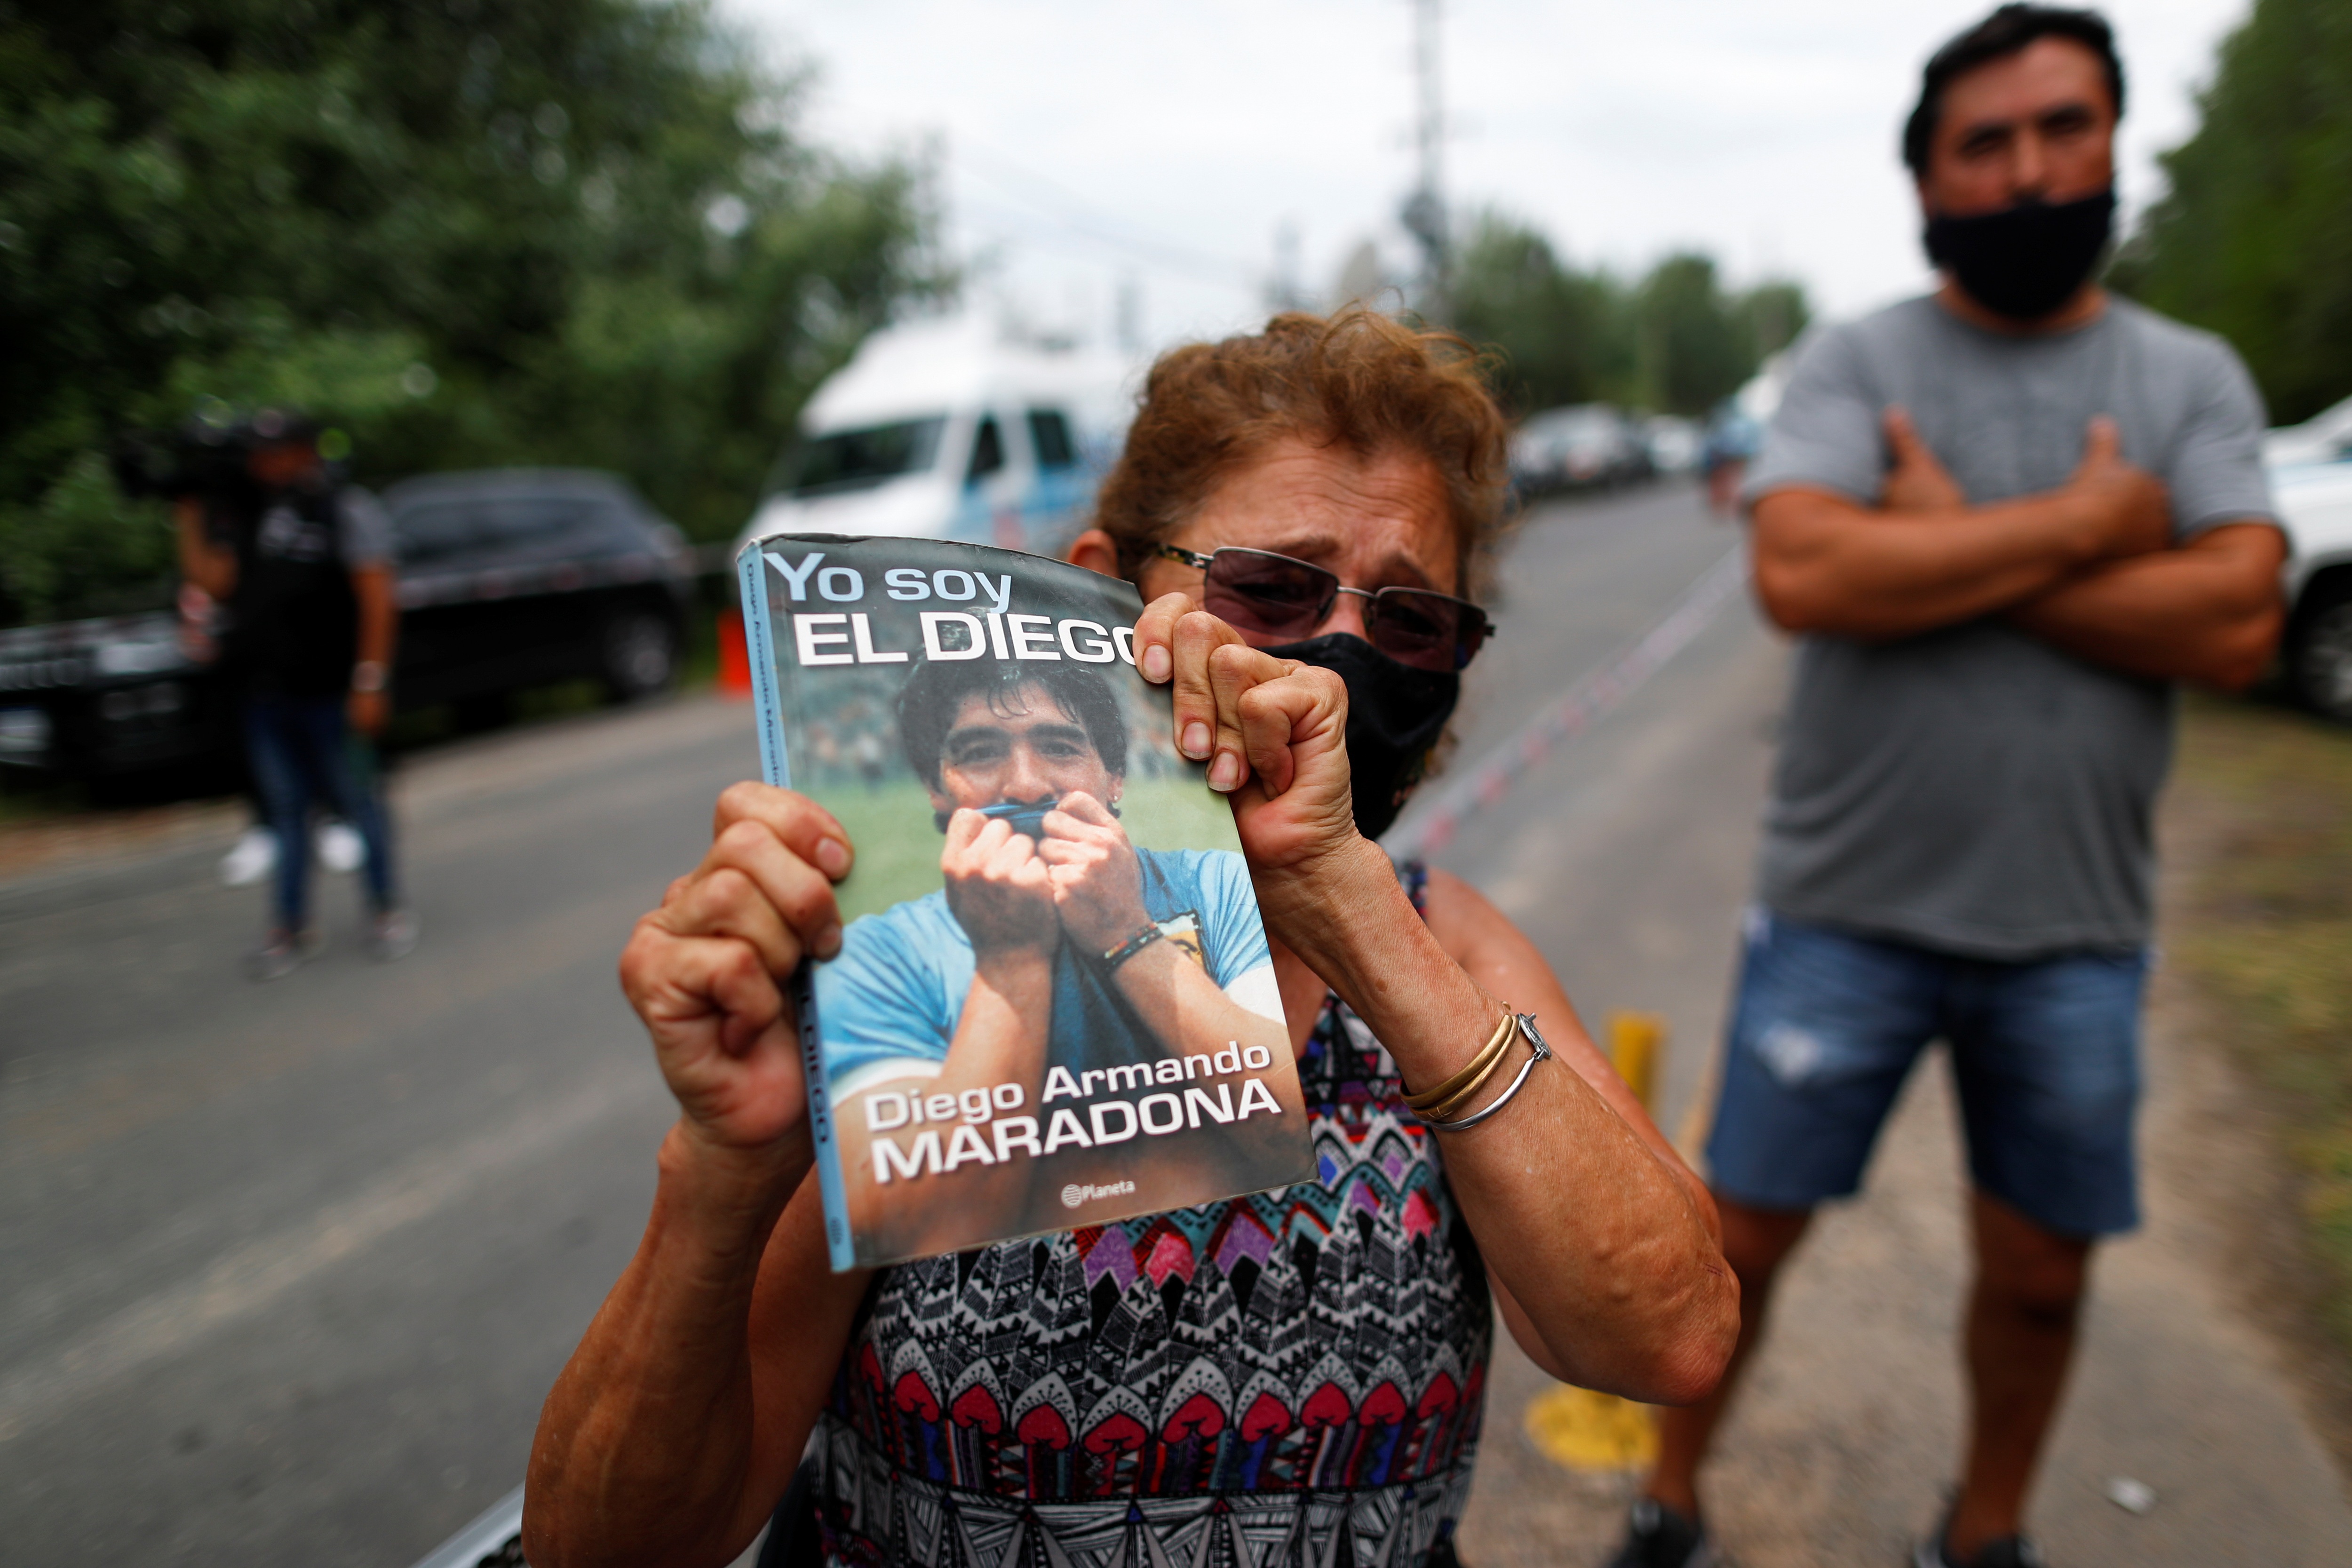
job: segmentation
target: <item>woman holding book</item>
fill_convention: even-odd
[[[621,969],[683,1114],[665,1142],[646,1237],[547,1401],[532,1459],[524,1543],[536,1565],[726,1563],[774,1516],[768,1561],[1046,1565],[1450,1563],[1478,1434],[1495,1309],[1523,1350],[1555,1377],[1659,1404],[1704,1397],[1730,1354],[1739,1307],[1708,1197],[1593,1047],[1536,947],[1475,889],[1443,873],[1391,862],[1376,845],[1445,729],[1460,676],[1491,628],[1467,595],[1500,527],[1504,426],[1457,342],[1352,309],[1328,321],[1286,314],[1258,334],[1175,350],[1161,360],[1074,562],[1136,583],[1148,605],[1135,629],[1139,667],[1173,687],[1178,743],[1229,796],[1266,928],[1322,1181],[1196,1208],[847,1275],[829,1273],[791,1008],[776,978],[842,941],[832,889],[856,851],[829,814],[793,793],[742,784],[720,797],[712,850],[637,927]]]

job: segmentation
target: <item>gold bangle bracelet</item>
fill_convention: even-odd
[[[1475,1127],[1503,1110],[1518,1093],[1538,1064],[1551,1058],[1553,1054],[1542,1037],[1532,1016],[1517,1016],[1513,1021],[1528,1042],[1531,1053],[1514,1079],[1494,1100],[1483,1109],[1458,1120],[1423,1118],[1424,1124],[1433,1131],[1459,1132]]]
[[[1477,1100],[1510,1060],[1510,1042],[1519,1035],[1519,1019],[1513,1012],[1503,1015],[1503,1048],[1496,1052],[1485,1069],[1443,1102],[1416,1114],[1432,1126],[1445,1126],[1477,1103]]]
[[[1507,1013],[1496,1031],[1464,1067],[1433,1088],[1418,1093],[1407,1092],[1402,1096],[1407,1105],[1417,1112],[1433,1107],[1457,1096],[1465,1086],[1475,1080],[1499,1055],[1507,1038],[1510,1018]]]
[[[1514,1016],[1507,1009],[1491,1037],[1467,1064],[1449,1078],[1427,1090],[1418,1093],[1406,1092],[1402,1097],[1408,1108],[1418,1113],[1432,1110],[1454,1100],[1488,1076],[1506,1050],[1514,1027]]]

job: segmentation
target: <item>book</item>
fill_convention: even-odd
[[[1131,584],[1034,554],[947,541],[791,533],[755,539],[737,557],[763,773],[829,809],[851,836],[856,864],[835,889],[845,931],[836,957],[803,963],[793,981],[831,1263],[837,1271],[1178,1208],[1310,1179],[1313,1161],[1288,1027],[1230,805],[1173,747],[1171,696],[1136,669],[1132,625],[1142,605]]]

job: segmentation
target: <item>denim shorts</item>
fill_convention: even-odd
[[[1799,1211],[1855,1192],[1881,1127],[1913,1063],[1934,1040],[1948,1044],[1974,1184],[2053,1232],[2084,1237],[2131,1230],[2138,1221],[2133,1142],[2139,1087],[2138,1016],[2149,957],[2146,947],[2074,952],[2020,963],[1966,958],[1757,910],[1751,912],[1716,1117],[1706,1152],[1715,1190],[1749,1207]]]

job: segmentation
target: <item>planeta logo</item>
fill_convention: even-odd
[[[1060,1196],[1066,1207],[1074,1209],[1089,1201],[1106,1197],[1131,1194],[1136,1189],[1133,1181],[1123,1181],[1104,1185],[1073,1183],[1065,1185]]]

